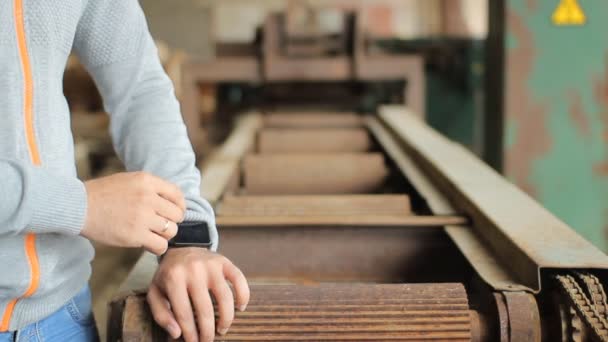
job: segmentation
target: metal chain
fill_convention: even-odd
[[[608,314],[608,308],[607,297],[605,292],[603,286],[597,277],[589,273],[584,272],[574,272],[575,276],[579,278],[585,286],[590,297],[591,301],[594,305],[599,314],[606,318]]]
[[[590,331],[596,341],[608,342],[608,322],[606,319],[605,315],[600,315],[594,304],[593,305],[581,287],[571,275],[557,275],[556,278],[560,286],[560,290],[566,295],[566,297],[583,321],[590,329]]]
[[[583,332],[584,328],[583,323],[580,317],[577,313],[573,306],[569,305],[568,310],[567,308],[569,318],[570,340],[568,341],[575,342],[583,342]]]

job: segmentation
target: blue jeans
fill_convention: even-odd
[[[0,342],[63,342],[67,341],[74,342],[83,342],[98,341],[98,336],[92,311],[91,293],[88,286],[82,290],[65,305],[54,313],[40,321],[29,325],[19,331],[13,332],[0,333]]]

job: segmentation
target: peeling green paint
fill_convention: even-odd
[[[604,251],[608,251],[605,230],[608,226],[608,175],[601,175],[594,170],[594,166],[608,160],[608,147],[604,137],[608,128],[608,120],[601,117],[608,115],[608,108],[597,101],[595,93],[595,82],[606,78],[608,50],[608,22],[605,18],[608,13],[608,1],[595,0],[579,1],[588,18],[588,24],[578,27],[556,27],[551,22],[551,15],[560,0],[537,1],[536,10],[530,10],[529,0],[508,0],[507,7],[511,15],[519,16],[532,35],[535,51],[533,67],[521,87],[527,88],[529,101],[548,107],[544,123],[549,136],[550,146],[548,153],[537,157],[532,163],[528,181],[534,188],[534,194],[540,202]],[[520,116],[516,126],[510,118],[515,113],[506,113],[507,117],[505,148],[509,149],[519,137],[516,132],[521,131],[521,125],[526,125],[526,116]],[[507,55],[517,47],[517,37],[513,36],[513,28],[508,26]],[[580,99],[580,110],[572,115],[574,97]],[[522,165],[506,165],[507,177]],[[573,117],[583,121],[589,131],[581,131],[581,123],[574,122]],[[522,100],[506,94],[506,101],[518,101]]]
[[[507,119],[506,123],[506,127],[505,132],[506,130],[505,139],[505,147],[507,150],[512,147],[516,140],[517,134],[517,127],[514,122],[515,121],[509,120]]]
[[[513,34],[507,33],[506,42],[506,48],[507,50],[511,50],[515,49],[519,47],[519,42],[517,38]]]

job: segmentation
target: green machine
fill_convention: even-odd
[[[608,0],[489,0],[489,31],[487,41],[445,38],[416,41],[401,41],[388,44],[393,51],[406,53],[410,51],[423,52],[426,57],[427,99],[427,121],[446,135],[470,148],[521,188],[533,196],[560,218],[604,251],[608,250]]]
[[[502,57],[489,51],[487,71],[491,72],[492,56],[503,64],[504,74],[495,76],[488,75],[489,82],[501,82],[503,87],[489,88],[487,112],[501,113],[502,118],[487,114],[487,142],[492,134],[502,138],[487,155],[487,159],[517,185],[532,195],[551,211],[604,251],[608,251],[608,36],[608,2],[600,0],[506,0],[492,2],[489,47],[502,47]]]

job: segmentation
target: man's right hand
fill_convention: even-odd
[[[85,182],[88,202],[87,217],[81,235],[91,240],[118,247],[141,247],[157,255],[163,254],[167,249],[168,240],[175,236],[177,232],[177,224],[183,221],[186,208],[184,197],[179,187],[150,174],[142,172],[121,173]]]

